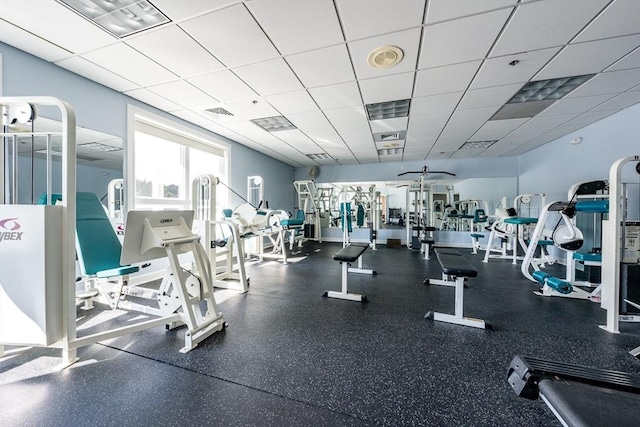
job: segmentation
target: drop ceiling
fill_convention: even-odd
[[[119,39],[55,0],[0,0],[0,41],[27,52],[282,161],[293,166],[371,163],[456,158],[517,156],[640,102],[640,1],[636,0],[427,0],[315,0],[311,1],[289,0],[148,0],[168,18],[169,22]],[[495,115],[527,82],[588,74],[595,76],[564,97],[553,102],[531,117],[492,119]],[[410,100],[408,116],[369,120],[366,104]],[[371,52],[386,45],[400,47],[404,58],[394,67],[372,68],[366,60]],[[296,128],[269,133],[251,120],[281,116]],[[461,148],[468,141],[496,141],[486,148]],[[97,3],[124,4],[122,0],[93,0]],[[233,115],[207,112],[220,107]],[[381,132],[388,136],[383,142],[375,139]],[[139,2],[135,10],[144,9],[145,2]]]

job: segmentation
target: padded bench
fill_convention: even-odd
[[[522,356],[515,356],[511,362],[507,374],[507,379],[514,392],[520,397],[535,400],[541,397],[564,426],[636,426],[640,417],[640,377],[622,372],[605,370]]]
[[[484,329],[488,328],[488,324],[484,321],[479,319],[469,318],[463,316],[463,303],[464,281],[466,277],[477,277],[478,273],[474,266],[455,249],[445,248],[435,248],[435,252],[442,269],[442,279],[426,279],[422,282],[427,285],[438,285],[455,287],[455,313],[452,315],[431,311],[426,314],[424,318],[428,319]]]
[[[342,275],[342,289],[340,292],[334,291],[327,291],[322,295],[325,297],[343,299],[354,301],[369,302],[365,295],[350,293],[347,290],[349,272],[368,274],[376,274],[375,270],[362,269],[362,255],[370,246],[366,243],[351,243],[341,249],[333,255],[333,259],[341,263]],[[358,268],[350,268],[349,265],[358,260]]]

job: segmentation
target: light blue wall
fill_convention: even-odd
[[[206,133],[230,145],[230,182],[225,183],[246,198],[246,178],[250,175],[262,175],[266,182],[265,197],[273,208],[294,210],[293,170],[291,166],[236,143],[222,136],[213,133],[85,78],[5,44],[0,43],[0,54],[2,58],[2,96],[53,96],[68,102],[74,109],[77,119],[77,125],[121,137],[127,144],[127,104],[133,105],[200,132]],[[59,115],[51,109],[41,109],[40,116],[59,120]],[[107,189],[101,182],[90,180],[84,183],[94,182],[99,188],[84,189],[99,194]],[[96,174],[79,167],[78,173]],[[241,203],[240,199],[234,198],[233,203]],[[83,179],[79,179],[78,190]]]
[[[488,177],[516,177],[518,172],[518,164],[516,158],[492,158],[488,159],[458,159],[383,163],[377,164],[329,166],[320,166],[320,174],[315,181],[319,183],[338,182],[361,182],[366,181],[410,180],[419,178],[420,174],[408,174],[399,178],[397,174],[409,171],[419,171],[423,166],[428,165],[429,169],[434,171],[439,170],[455,173],[457,178]],[[296,168],[295,175],[296,180],[309,180],[309,167]],[[447,175],[438,175],[434,174],[428,177],[432,179],[450,177]]]
[[[519,193],[541,192],[547,194],[547,201],[566,200],[569,187],[575,183],[603,179],[608,179],[611,166],[615,160],[623,157],[640,154],[640,105],[637,104],[579,130],[524,154],[518,156],[519,182]],[[572,145],[567,142],[575,137],[583,137],[583,142],[578,145]],[[625,174],[626,181],[634,179],[632,174]],[[637,183],[637,173],[635,179]]]

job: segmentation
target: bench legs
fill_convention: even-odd
[[[362,256],[358,257],[358,268],[348,267],[347,271],[350,273],[355,273],[366,274],[375,275],[377,271],[370,269],[364,269],[363,266]]]
[[[423,283],[429,284],[455,287],[455,315],[429,311],[425,316],[425,319],[433,319],[433,320],[484,329],[486,328],[485,321],[478,319],[463,317],[463,303],[464,281],[464,277],[459,277],[447,276],[443,274],[443,279],[428,279]]]
[[[367,297],[361,294],[350,293],[347,291],[348,277],[349,270],[351,270],[349,267],[349,263],[343,261],[341,262],[342,278],[342,288],[340,292],[334,291],[326,291],[323,295],[323,297],[342,299],[346,300],[364,302],[368,302]]]

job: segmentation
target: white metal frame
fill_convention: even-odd
[[[430,279],[424,284],[455,287],[455,305],[454,314],[447,314],[433,311],[427,312],[424,319],[431,319],[438,321],[466,326],[478,328],[482,329],[486,329],[486,324],[484,320],[466,317],[465,318],[463,313],[464,301],[464,276],[460,276],[448,275],[442,272],[442,279]]]

